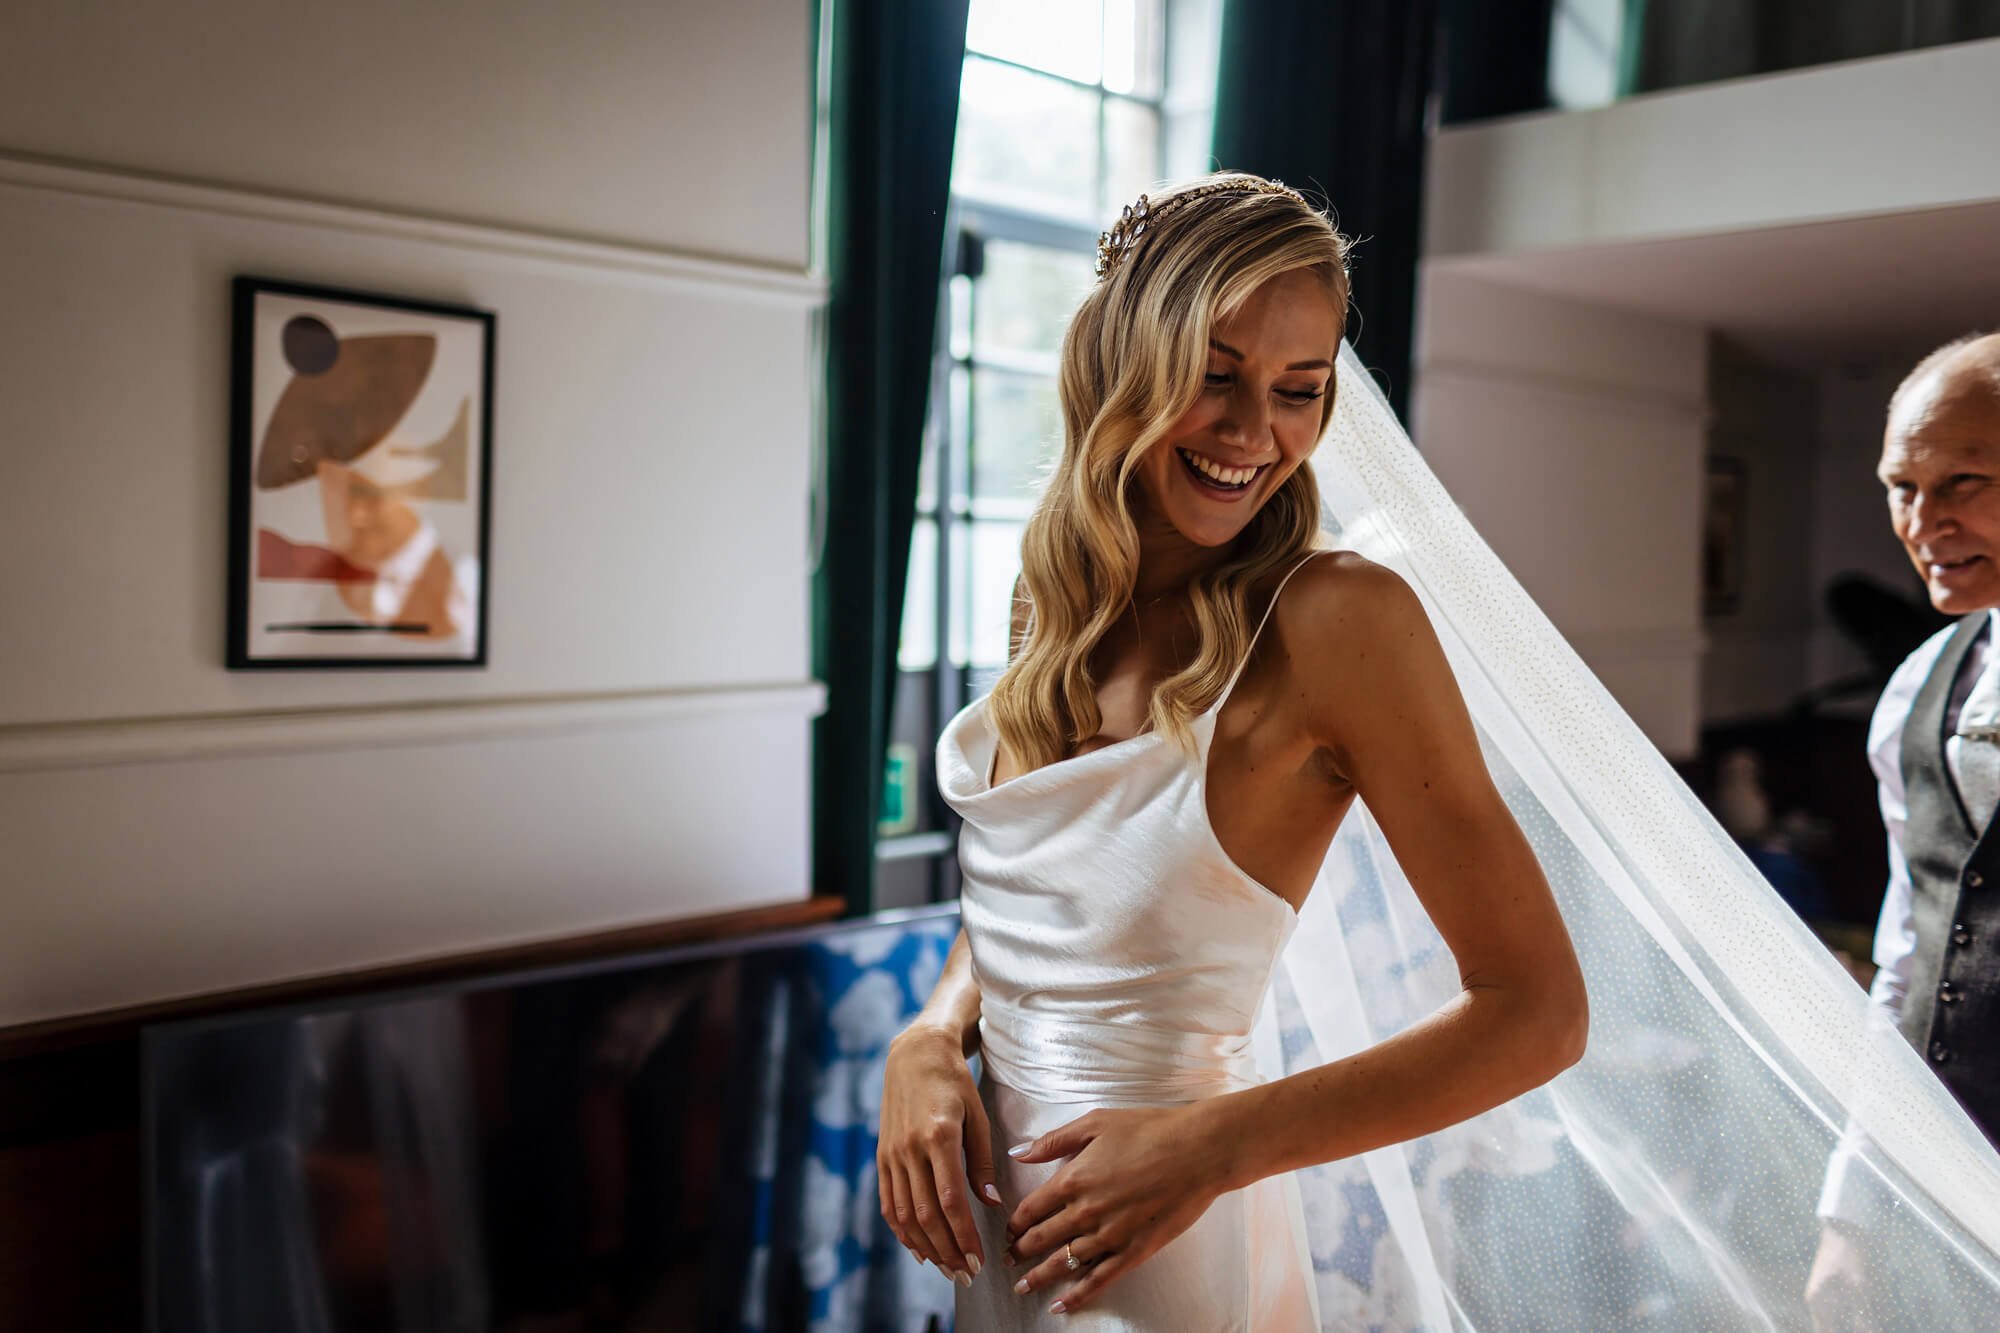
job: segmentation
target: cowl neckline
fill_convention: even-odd
[[[1052,800],[1092,775],[1103,774],[1107,785],[1170,740],[1166,734],[1152,727],[1102,747],[1054,761],[996,784],[990,782],[1000,739],[989,713],[990,691],[962,708],[945,726],[934,751],[940,795],[971,823],[981,822],[982,811],[1010,809],[1009,802],[1039,795]],[[1234,880],[1258,897],[1276,904],[1281,930],[1288,934],[1300,915],[1290,902],[1245,872],[1222,846],[1208,814],[1207,771],[1217,717],[1241,677],[1290,576],[1323,551],[1310,550],[1283,573],[1271,593],[1239,659],[1218,697],[1191,721],[1195,753],[1191,764],[1183,754],[1171,781],[1193,788],[1179,808],[1191,806],[1205,855],[1226,868]]]
[[[1096,749],[1067,757],[993,784],[988,781],[1000,740],[987,712],[988,695],[982,695],[959,712],[945,727],[939,745],[939,786],[947,801],[967,817],[998,802],[1053,793],[1100,773],[1108,783],[1127,768],[1113,761],[1168,743],[1167,734],[1151,728]],[[1198,744],[1194,762],[1183,761],[1181,777],[1193,783],[1192,803],[1206,849],[1254,896],[1275,905],[1283,931],[1297,925],[1298,912],[1288,900],[1244,871],[1221,844],[1208,815],[1206,769],[1210,756],[1212,729],[1225,696],[1190,721]]]
[[[990,780],[999,749],[999,735],[989,713],[990,692],[973,701],[948,723],[943,735],[951,750],[951,772],[945,775],[944,793],[955,801],[1002,797],[1011,791],[1040,789],[1070,781],[1074,772],[1088,772],[1101,757],[1122,753],[1164,740],[1166,734],[1150,726],[1134,735],[1039,766],[995,784]],[[1202,761],[1206,763],[1209,732],[1222,700],[1197,715],[1189,724],[1196,729]]]

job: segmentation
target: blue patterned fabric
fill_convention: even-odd
[[[747,1273],[740,1323],[743,1333],[777,1333],[803,1326],[818,1332],[930,1333],[952,1327],[953,1288],[948,1278],[910,1256],[880,1218],[875,1167],[884,1064],[889,1041],[913,1018],[937,981],[959,924],[954,912],[910,922],[871,923],[822,935],[804,947],[784,952],[785,966],[759,985],[765,1017],[757,1076],[752,1172],[756,1242]]]

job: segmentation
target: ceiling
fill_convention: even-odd
[[[1555,295],[1709,327],[1755,356],[1806,370],[1906,363],[1951,336],[2000,328],[2000,200],[1969,205],[1744,231],[1561,250],[1458,256],[1427,261],[1433,267]]]

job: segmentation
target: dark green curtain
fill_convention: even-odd
[[[845,896],[851,912],[867,911],[873,900],[875,845],[940,285],[944,228],[969,0],[824,0],[832,5],[829,113],[825,439],[822,552],[813,587],[814,672],[828,689],[827,709],[814,725],[814,891]]]
[[[1436,0],[1225,0],[1212,151],[1218,165],[1278,178],[1308,194],[1324,194],[1342,231],[1363,241],[1354,253],[1348,334],[1361,361],[1374,372],[1398,414],[1406,417],[1428,105],[1435,63]]]
[[[1441,55],[1439,121],[1447,125],[1550,108],[1548,77],[1555,0],[1438,0]]]

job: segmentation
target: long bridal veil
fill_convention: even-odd
[[[1336,421],[1315,455],[1329,541],[1397,570],[1423,599],[1478,727],[1485,760],[1553,885],[1590,985],[1593,1030],[1586,1058],[1544,1088],[1445,1132],[1296,1174],[1325,1329],[1802,1329],[1816,1327],[1803,1296],[1821,1229],[1816,1207],[1829,1159],[1845,1132],[1858,1153],[1850,1174],[1868,1187],[1860,1240],[1868,1262],[1844,1309],[1817,1311],[1832,1326],[1871,1329],[1995,1328],[2000,1316],[2000,1158],[1900,1035],[1872,1020],[1865,995],[1749,863],[1481,541],[1424,464],[1350,349],[1341,349]],[[1357,802],[1334,842],[1279,966],[1255,1036],[1260,1068],[1268,1078],[1333,1059],[1401,1030],[1457,993],[1460,978],[1366,808]]]

